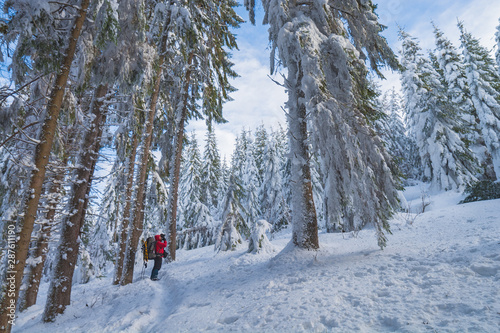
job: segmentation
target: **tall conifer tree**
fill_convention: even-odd
[[[404,31],[400,31],[400,38],[403,44],[402,55],[402,63],[405,68],[402,77],[402,84],[406,99],[406,105],[410,123],[410,128],[415,136],[424,168],[424,174],[431,183],[434,190],[445,190],[460,189],[474,180],[477,172],[477,166],[475,158],[467,145],[457,133],[461,124],[461,116],[450,102],[446,96],[446,83],[435,68],[430,60],[423,56],[416,40]]]
[[[298,247],[308,249],[318,249],[317,221],[311,182],[309,138],[311,132],[313,147],[321,156],[325,178],[325,188],[327,199],[327,217],[342,230],[357,230],[369,222],[375,223],[380,246],[385,246],[385,231],[390,230],[387,221],[398,204],[397,185],[392,175],[390,158],[368,124],[373,109],[369,101],[373,96],[367,80],[368,72],[361,58],[368,58],[372,69],[379,74],[378,67],[382,63],[397,69],[397,60],[384,38],[378,34],[385,28],[377,22],[374,4],[370,1],[343,0],[332,3],[273,0],[262,2],[266,13],[264,23],[270,23],[269,36],[271,43],[271,72],[274,71],[275,53],[279,51],[279,58],[288,71],[286,82],[289,98],[287,102],[292,175],[293,242]]]
[[[221,162],[215,135],[213,128],[210,127],[206,134],[205,146],[203,158],[202,183],[201,196],[202,202],[214,212],[218,205],[218,196],[221,178],[222,174],[221,169]]]
[[[471,34],[467,32],[462,23],[459,23],[460,37],[466,70],[468,86],[470,90],[470,94],[479,119],[479,127],[487,148],[488,152],[491,156],[495,174],[490,177],[498,179],[500,172],[500,75],[489,52],[485,47],[481,46],[478,39],[474,38]]]

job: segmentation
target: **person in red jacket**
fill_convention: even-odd
[[[164,256],[164,250],[167,245],[167,240],[166,242],[165,234],[160,234],[162,235],[155,235],[156,244],[155,253],[156,251],[156,256],[154,259],[154,266],[151,275],[151,280],[155,280],[154,281],[158,280],[158,273],[161,268],[162,264],[162,260]]]

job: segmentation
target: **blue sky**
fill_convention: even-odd
[[[244,128],[253,130],[260,124],[276,128],[279,124],[286,125],[285,117],[282,108],[287,97],[283,89],[269,79],[269,57],[267,27],[262,25],[262,12],[259,0],[256,26],[252,26],[249,22],[244,23],[236,32],[238,39],[239,50],[232,55],[236,70],[241,76],[232,83],[239,90],[231,95],[234,100],[225,104],[224,114],[229,123],[216,126],[216,134],[222,155],[230,159],[236,137]],[[388,27],[383,33],[396,54],[400,47],[397,35],[399,25],[419,40],[423,50],[434,48],[432,20],[457,47],[458,39],[457,19],[463,20],[467,30],[480,39],[484,46],[493,49],[496,28],[499,24],[500,12],[500,1],[482,0],[393,0],[375,1],[378,5],[377,13],[380,22]],[[195,131],[201,147],[205,146],[203,140],[206,129],[203,121],[190,123],[187,131]],[[386,80],[380,82],[383,90],[389,89],[393,86],[399,87],[399,75],[385,70]],[[249,17],[241,6],[237,11],[246,21]],[[275,79],[280,80],[279,74]]]

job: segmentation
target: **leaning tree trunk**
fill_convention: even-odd
[[[125,255],[127,240],[127,229],[129,225],[130,221],[130,215],[132,200],[132,192],[134,180],[134,174],[135,166],[136,154],[138,143],[138,136],[135,132],[133,136],[128,168],[127,182],[127,186],[126,190],[125,197],[126,202],[122,219],[122,223],[120,227],[119,245],[118,246],[117,261],[115,267],[115,272],[113,284],[118,285],[120,281],[123,271],[123,264]]]
[[[13,253],[16,259],[8,263],[8,268],[2,284],[4,286],[9,285],[9,291],[3,295],[0,307],[0,329],[6,332],[10,332],[15,321],[15,312],[16,304],[19,294],[21,285],[32,232],[45,176],[46,169],[51,151],[65,89],[76,48],[77,42],[81,32],[86,15],[90,0],[82,0],[75,22],[74,26],[71,31],[67,48],[64,53],[65,55],[48,102],[46,117],[42,129],[40,141],[36,148],[34,160],[35,160],[35,167],[31,175],[31,180],[23,216],[18,225],[18,230],[21,229],[17,239]]]
[[[158,99],[162,73],[162,67],[165,60],[164,53],[160,57],[154,89],[151,99],[150,110],[148,116],[144,133],[145,136],[143,144],[143,149],[140,167],[136,182],[137,189],[136,198],[136,203],[134,211],[132,223],[129,227],[129,231],[126,245],[125,258],[123,265],[123,270],[120,282],[121,285],[126,285],[133,282],[133,276],[136,252],[138,247],[140,237],[143,230],[143,223],[144,197],[146,182],[147,168],[152,140],[153,134],[153,127],[156,111],[156,106]]]
[[[30,268],[27,279],[28,285],[19,305],[19,310],[23,311],[36,303],[40,282],[41,282],[44,265],[47,257],[49,241],[51,234],[52,228],[54,224],[57,205],[60,201],[62,187],[62,183],[64,179],[65,172],[57,172],[57,167],[54,178],[49,191],[49,195],[48,210],[45,217],[45,221],[42,223],[41,228],[33,254],[33,258],[40,258]],[[61,163],[61,166],[66,166],[68,162],[68,159],[67,155]]]
[[[194,53],[190,53],[188,60],[187,69],[185,79],[182,100],[182,104],[177,111],[181,113],[180,115],[179,122],[176,126],[177,131],[174,144],[175,148],[174,163],[172,166],[173,170],[171,173],[171,188],[168,209],[169,233],[169,243],[168,245],[169,259],[174,261],[176,257],[176,227],[176,221],[178,202],[178,192],[181,160],[183,144],[185,123],[187,115],[187,106],[192,69],[191,69]]]
[[[76,174],[76,179],[72,187],[71,201],[69,204],[71,215],[65,218],[62,223],[61,238],[57,253],[53,274],[49,290],[43,318],[44,323],[53,321],[56,315],[64,312],[66,306],[70,304],[73,274],[77,262],[79,249],[79,238],[86,212],[88,201],[88,195],[95,166],[98,155],[102,133],[102,126],[105,120],[105,116],[102,110],[103,99],[107,91],[107,85],[101,85],[96,89],[92,106],[92,113],[93,117],[90,129],[86,134],[82,145],[83,149],[80,157]]]
[[[306,105],[304,104],[305,94],[301,89],[303,74],[300,62],[289,61],[288,66],[289,90],[288,88],[289,98],[287,103],[288,109],[288,113],[287,118],[289,126],[289,141],[291,157],[291,168],[292,180],[291,184],[292,198],[292,207],[293,213],[292,217],[293,237],[293,242],[297,247],[307,249],[319,249],[317,218],[313,197],[311,173],[309,163],[310,157],[308,145],[307,118]]]

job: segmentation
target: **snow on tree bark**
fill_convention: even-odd
[[[40,283],[41,283],[43,270],[49,248],[49,242],[52,229],[55,223],[55,218],[57,205],[60,201],[62,196],[61,192],[62,188],[62,184],[65,174],[64,172],[56,172],[49,193],[49,206],[45,218],[40,227],[40,231],[32,257],[33,256],[35,263],[31,265],[27,278],[27,286],[19,306],[19,310],[22,311],[35,304],[37,299]],[[68,161],[68,156],[66,156],[61,162],[61,166],[66,166]]]
[[[80,242],[80,234],[84,221],[88,204],[88,197],[101,143],[102,127],[105,121],[105,114],[102,109],[103,102],[108,89],[107,85],[102,85],[95,89],[94,99],[91,105],[91,123],[89,128],[82,143],[82,150],[80,155],[74,183],[72,185],[69,207],[70,215],[65,217],[62,222],[60,241],[48,293],[47,300],[42,320],[45,322],[53,322],[57,314],[61,314],[65,311],[66,306],[70,304],[73,275],[78,257]]]
[[[291,184],[292,198],[292,220],[293,232],[292,239],[295,245],[301,248],[308,249],[319,249],[318,229],[316,213],[313,198],[311,175],[309,160],[310,159],[309,148],[306,108],[305,101],[305,94],[301,88],[303,76],[300,60],[299,62],[288,62],[288,79],[290,87],[289,94],[289,100],[287,104],[288,112],[287,119],[289,127],[289,140],[291,160],[292,186]]]

